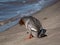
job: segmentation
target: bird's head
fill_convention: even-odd
[[[42,29],[37,32],[37,37],[40,38],[47,36],[45,33],[46,33],[46,29]]]

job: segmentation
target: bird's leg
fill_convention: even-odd
[[[30,34],[23,40],[27,40],[32,38],[33,36],[34,35]]]
[[[30,38],[35,37],[30,33],[27,38],[32,39]],[[29,33],[28,31],[27,34]]]
[[[33,37],[32,32],[30,27],[28,27],[29,29],[29,34],[28,39],[31,39]]]
[[[30,40],[33,36],[31,33],[29,36],[29,38]]]
[[[27,33],[29,37],[30,38],[34,36],[31,34],[31,33],[27,32]]]
[[[31,28],[29,28],[30,34],[29,33],[29,38],[30,40],[33,36],[32,33]]]

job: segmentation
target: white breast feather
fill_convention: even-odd
[[[26,26],[26,28],[28,28],[34,31],[38,31],[36,29],[32,27],[33,26],[28,24],[30,20],[28,19],[25,24]]]
[[[26,26],[27,29],[28,27],[28,25],[29,19],[28,19],[25,24]]]

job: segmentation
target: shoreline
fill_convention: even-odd
[[[18,15],[19,16],[6,20],[4,22],[0,22],[0,32],[1,30],[6,30],[6,27],[8,29],[7,27],[12,26],[11,24],[15,23],[14,24],[17,24],[18,22],[16,22],[16,20],[18,20],[20,17],[19,17],[20,15]],[[43,6],[40,10],[39,6],[38,6],[39,4],[37,3],[37,5],[36,6],[38,6],[37,10],[36,9],[31,11],[31,10],[29,10],[29,13],[27,12],[27,14],[25,14],[27,16],[29,14],[29,15],[34,15],[37,14],[38,12],[41,12],[41,10],[44,10],[43,8],[46,8],[46,6],[48,6],[47,4],[45,7]],[[45,4],[46,4],[46,1]],[[45,5],[43,4],[43,5]],[[24,16],[24,14],[23,15]],[[12,23],[10,24],[10,23]],[[55,0],[56,1],[56,0]],[[49,6],[50,7],[50,6]],[[39,8],[39,9],[38,8]],[[32,14],[33,13],[33,14]],[[21,16],[22,17],[22,16]],[[15,21],[15,22],[14,22]],[[10,25],[9,24],[10,24]]]
[[[0,45],[9,45],[7,44],[12,45],[56,45],[54,44],[59,45],[60,45],[60,2],[59,2],[54,5],[50,7],[46,8],[40,12],[37,13],[33,15],[35,17],[41,22],[43,27],[48,30],[47,31],[47,33],[46,31],[47,37],[41,38],[40,39],[34,38],[27,40],[23,40],[29,35],[25,32],[27,32],[27,28],[26,30],[25,26],[20,26],[18,23],[17,25],[12,27],[9,29],[5,31],[0,33]]]

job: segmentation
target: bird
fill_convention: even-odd
[[[29,38],[35,37],[40,38],[46,36],[45,32],[46,34],[46,29],[43,29],[41,22],[36,18],[32,16],[26,16],[22,17],[19,21],[19,23],[22,27],[22,25],[25,25],[26,29],[28,29],[29,33]]]

